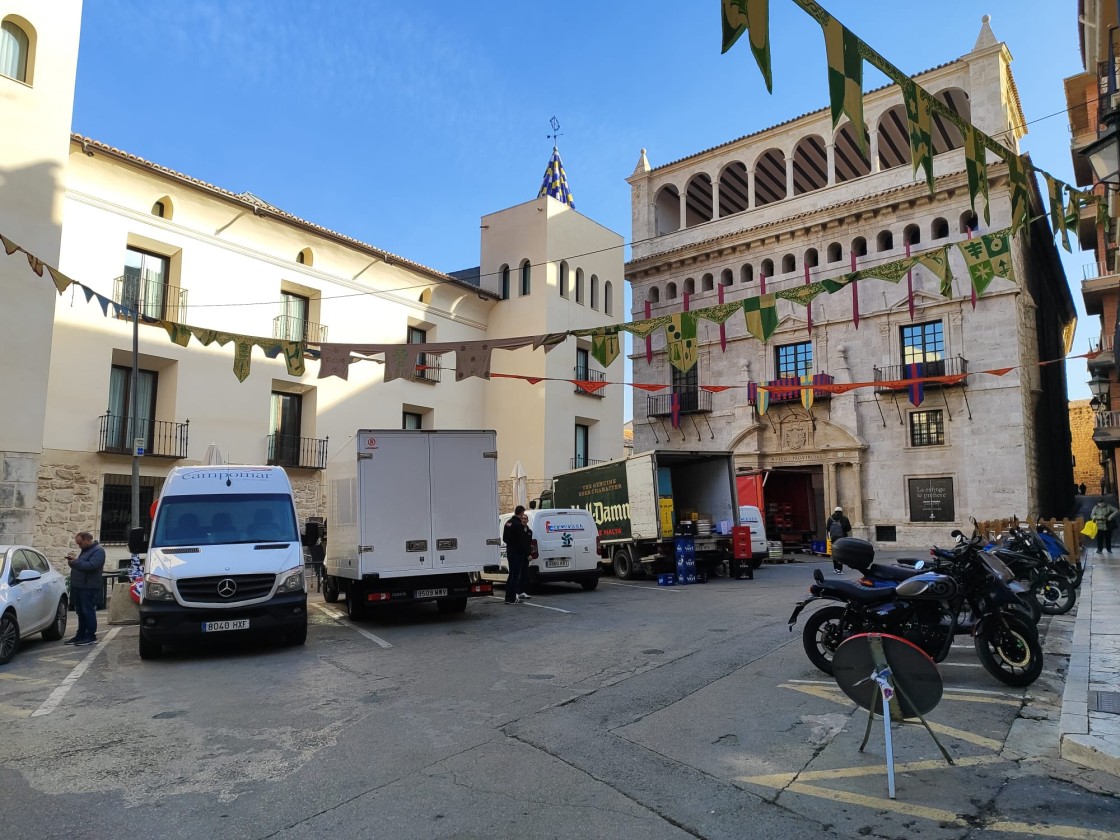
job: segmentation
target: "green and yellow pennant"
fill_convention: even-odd
[[[760,341],[766,342],[776,329],[778,324],[778,319],[776,307],[776,294],[770,293],[765,295],[748,298],[742,302],[747,331]]]
[[[816,297],[829,291],[824,281],[816,281],[806,285],[792,287],[775,293],[777,298],[788,300],[803,306],[808,306]]]
[[[670,323],[665,327],[669,362],[674,367],[682,372],[686,372],[694,366],[698,358],[698,351],[696,317],[694,313],[682,312],[670,316]]]
[[[833,128],[837,127],[843,114],[848,116],[861,150],[866,154],[869,150],[864,120],[862,90],[862,59],[860,53],[860,39],[853,33],[833,18],[829,17],[822,24],[826,48],[831,109]]]
[[[957,244],[968,268],[973,286],[978,296],[983,294],[993,278],[1000,277],[1015,281],[1014,267],[1010,250],[1010,234],[1008,228]]]
[[[924,169],[928,188],[932,195],[934,191],[933,156],[929,94],[912,79],[908,79],[906,84],[901,85],[907,117],[907,123],[914,175],[920,168]]]
[[[603,367],[607,367],[616,359],[620,352],[619,329],[618,325],[613,325],[596,329],[592,334],[590,353]]]
[[[943,246],[936,249],[924,252],[915,257],[917,263],[932,273],[939,281],[939,289],[942,296],[947,298],[952,296],[952,284],[954,277],[951,270],[949,259],[948,246]]]
[[[770,51],[768,33],[769,0],[722,0],[721,6],[722,28],[722,53],[726,53],[736,42],[743,32],[747,30],[750,47],[764,79],[768,92],[772,92],[772,81]]]
[[[1008,165],[1011,194],[1011,233],[1015,234],[1029,222],[1030,215],[1029,202],[1029,187],[1027,177],[1027,165],[1020,155],[1008,153],[1006,160]]]
[[[1055,236],[1060,234],[1062,244],[1066,251],[1071,253],[1067,224],[1067,213],[1064,196],[1066,186],[1064,182],[1054,178],[1048,174],[1043,174],[1047,184],[1050,209],[1051,226]]]
[[[985,135],[970,125],[965,132],[964,143],[966,163],[966,170],[971,206],[974,213],[976,212],[976,200],[978,195],[982,194],[984,199],[984,208],[983,212],[985,224],[990,224],[989,189],[987,170]]]

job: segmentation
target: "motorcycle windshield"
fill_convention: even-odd
[[[999,558],[988,552],[981,552],[980,555],[988,571],[1003,582],[1008,583],[1014,579],[1014,575],[1010,568]]]

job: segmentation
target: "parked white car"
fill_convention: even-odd
[[[45,640],[60,640],[65,633],[67,622],[67,598],[65,578],[53,569],[45,557],[33,548],[19,545],[0,545],[0,665],[7,664],[18,650],[21,639],[39,631]]]
[[[538,509],[527,510],[529,528],[533,531],[532,551],[527,572],[526,589],[531,592],[539,583],[566,581],[579,583],[586,591],[595,590],[599,581],[599,542],[597,525],[589,512],[581,509]],[[504,544],[501,548],[501,574],[483,576],[503,583],[509,574]],[[505,522],[514,514],[507,513],[498,518],[498,531],[500,535]]]

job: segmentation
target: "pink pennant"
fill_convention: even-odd
[[[852,289],[853,319],[854,326],[858,331],[860,315],[859,311],[858,282],[852,282],[850,285]],[[851,252],[851,268],[854,273],[856,270],[857,258],[853,248]]]
[[[725,324],[721,323],[719,326],[719,331],[721,351],[726,351],[726,335]],[[724,304],[724,287],[721,282],[717,287],[717,299],[719,304]]]
[[[806,306],[807,320],[807,332],[811,335],[813,326],[812,311],[812,303],[810,300]],[[810,284],[810,272],[808,263],[804,262],[804,283],[806,286]]]
[[[915,313],[915,304],[913,290],[913,285],[912,270],[907,270],[907,277],[908,301],[908,308],[910,320],[913,321]],[[911,246],[910,242],[906,242],[905,247],[905,253],[907,257],[911,257]]]
[[[646,336],[645,341],[646,358],[647,364],[652,364],[652,334]],[[646,300],[644,307],[644,314],[647,321],[651,316],[651,306],[650,301]]]

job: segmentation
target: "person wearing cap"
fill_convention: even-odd
[[[851,531],[851,526],[850,522],[843,512],[842,507],[836,506],[827,524],[827,533],[831,542],[835,543],[836,540],[850,535]],[[843,574],[843,567],[839,560],[837,560],[834,553],[833,558],[834,572],[837,574]]]

